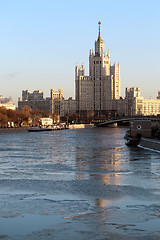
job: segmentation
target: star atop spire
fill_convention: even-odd
[[[99,30],[98,41],[99,41],[103,40],[101,39],[101,35],[100,28],[101,22],[100,21],[98,22],[99,26]]]

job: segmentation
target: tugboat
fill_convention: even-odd
[[[151,136],[151,121],[149,120],[134,120],[130,122],[130,128],[126,133],[126,134],[124,138],[126,141],[126,145],[131,146],[135,146],[139,145],[142,137],[145,137],[150,138]]]
[[[159,123],[155,122],[155,124],[152,123],[151,120],[135,120],[131,122],[130,123],[130,127],[129,131],[126,132],[126,134],[124,138],[126,141],[126,145],[131,146],[137,146],[146,149],[158,152],[160,152],[160,127]]]
[[[126,140],[125,144],[128,146],[136,146],[140,143],[141,137],[139,134],[136,138],[135,136],[135,138],[131,136],[130,131],[131,130],[127,131],[125,136],[124,137],[125,141]]]

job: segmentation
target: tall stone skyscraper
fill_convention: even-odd
[[[95,52],[90,50],[89,59],[89,76],[85,76],[85,69],[84,65],[80,66],[76,65],[75,70],[75,93],[77,105],[77,111],[88,111],[92,110],[97,111],[101,111],[103,112],[113,110],[114,106],[114,100],[119,99],[120,95],[120,65],[115,65],[117,64],[111,65],[110,62],[110,58],[109,49],[106,54],[104,41],[101,38],[101,30],[100,28],[101,22],[98,22],[99,26],[99,31],[98,38],[95,42]]]

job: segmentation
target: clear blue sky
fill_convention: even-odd
[[[121,67],[121,95],[124,96],[124,91],[125,87],[140,87],[142,96],[146,98],[156,98],[158,90],[160,90],[160,75],[159,71],[160,59],[160,0],[136,0],[132,1],[128,0],[103,0],[99,1],[89,0],[82,1],[64,0],[59,1],[51,0],[0,0],[0,95],[7,97],[11,96],[16,104],[17,98],[21,96],[21,90],[26,89],[34,90],[41,89],[44,93],[45,97],[50,96],[50,88],[63,88],[65,99],[70,96],[74,97],[74,72],[75,64],[85,64],[86,70],[86,75],[88,75],[88,63],[89,50],[94,48],[94,43],[98,35],[98,21],[102,21],[101,28],[101,34],[102,38],[105,42],[105,50],[110,49],[111,63],[120,63]]]

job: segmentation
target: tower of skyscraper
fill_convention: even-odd
[[[101,22],[98,22],[99,28],[98,38],[95,42],[95,50],[90,50],[89,59],[89,76],[85,76],[85,69],[84,65],[80,66],[76,65],[75,70],[75,93],[77,105],[77,111],[88,111],[92,110],[105,112],[109,110],[113,110],[114,106],[114,100],[119,99],[120,95],[120,64],[116,65],[115,63],[111,66],[109,48],[107,52],[105,50],[105,44],[101,37]]]

